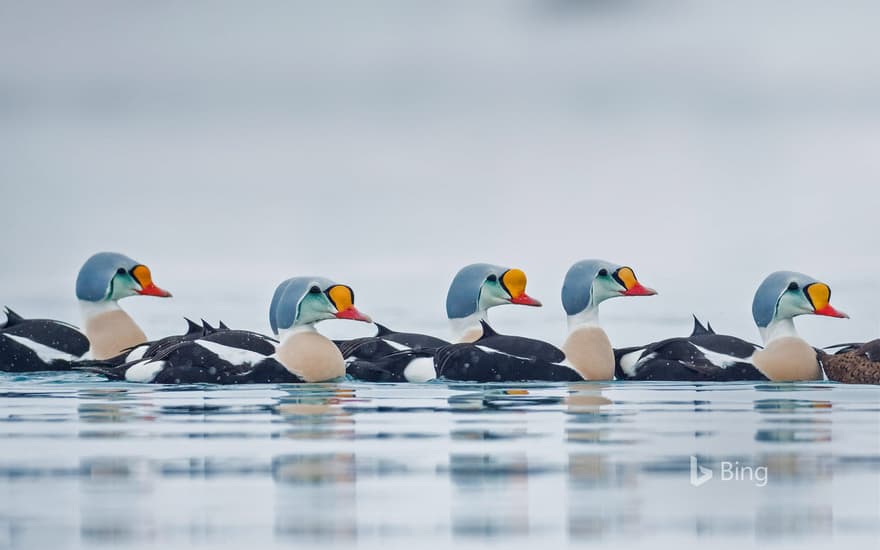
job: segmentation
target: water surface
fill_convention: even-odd
[[[105,382],[96,376],[73,374],[2,375],[0,386],[0,548],[160,547],[264,548],[298,546],[329,548],[464,547],[553,548],[585,541],[607,547],[729,547],[765,542],[780,547],[827,546],[876,547],[880,534],[880,388],[823,383],[695,384],[649,383],[379,385],[355,383],[234,387],[137,385]],[[722,480],[722,463],[766,469],[766,479]],[[715,477],[698,488],[690,484],[691,455]]]

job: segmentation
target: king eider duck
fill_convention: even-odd
[[[819,352],[819,360],[828,379],[837,382],[855,384],[880,384],[880,338],[865,343],[857,344],[845,344],[831,347],[826,349],[837,349],[836,353],[829,354],[821,350]]]
[[[146,341],[144,333],[118,305],[117,301],[128,296],[141,295],[168,297],[172,295],[152,282],[150,270],[145,266],[121,254],[103,252],[91,256],[80,269],[76,282],[76,294],[79,299],[85,325],[85,334],[72,325],[59,321],[43,319],[26,319],[7,308],[7,321],[0,331],[0,370],[15,372],[28,372],[46,370],[67,370],[78,361],[89,358],[106,359]]]
[[[645,346],[615,350],[616,374],[619,379],[685,381],[714,381],[759,380],[786,381],[822,379],[822,374],[815,349],[797,335],[793,319],[797,316],[807,314],[843,318],[848,316],[830,305],[830,286],[804,274],[787,271],[780,271],[771,274],[762,282],[755,294],[752,307],[753,317],[762,337],[764,348],[732,336],[721,335],[697,325],[691,337],[668,339]]]
[[[397,332],[377,323],[378,330],[375,336],[337,342],[346,360],[348,374],[358,380],[377,382],[423,382],[436,378],[433,357],[435,351],[451,343],[439,338],[422,334]],[[527,278],[523,270],[482,263],[465,266],[454,277],[447,292],[446,305],[447,317],[450,321],[454,342],[473,342],[483,334],[482,324],[487,320],[488,310],[493,307],[506,304],[541,306],[540,302],[526,293]]]
[[[351,288],[320,277],[295,277],[282,282],[275,291],[270,307],[270,325],[278,340],[244,330],[220,330],[202,338],[179,343],[162,350],[150,358],[114,367],[93,367],[88,369],[104,374],[112,379],[121,379],[131,382],[175,384],[208,383],[220,384],[324,382],[345,376],[345,361],[333,342],[316,331],[315,324],[320,321],[334,318],[370,322],[370,318],[358,311],[354,304],[354,296]]]
[[[561,350],[550,344],[538,340],[497,334],[484,325],[484,336],[472,344],[455,344],[439,350],[435,356],[435,367],[439,375],[444,379],[482,382],[610,380],[614,373],[614,353],[610,341],[599,323],[599,305],[607,299],[623,296],[651,296],[657,292],[642,285],[631,268],[596,259],[577,262],[567,271],[562,290],[562,302],[568,317],[569,334]]]
[[[147,341],[145,334],[129,315],[120,308],[118,301],[127,297],[141,295],[159,297],[171,297],[171,293],[155,285],[149,268],[121,254],[112,252],[102,252],[94,255],[87,260],[79,272],[76,283],[76,295],[79,300],[84,324],[84,331],[90,343],[90,357],[97,360],[110,359],[125,350],[139,345]]]

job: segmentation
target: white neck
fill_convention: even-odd
[[[277,336],[280,343],[283,343],[295,335],[300,334],[317,332],[315,326],[312,322],[311,324],[300,325],[296,325],[290,328],[280,330]]]
[[[476,329],[482,331],[480,321],[488,321],[486,310],[480,310],[466,317],[449,319],[453,336],[452,342],[460,342],[467,332]]]
[[[763,342],[765,346],[774,340],[785,337],[799,337],[795,327],[793,318],[787,317],[782,319],[775,319],[766,327],[759,327]]]
[[[598,306],[593,306],[591,305],[580,312],[567,317],[568,325],[570,331],[582,327],[600,327]]]
[[[82,318],[86,321],[104,313],[121,309],[117,301],[110,301],[108,300],[96,302],[81,300],[79,301]]]

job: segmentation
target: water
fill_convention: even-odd
[[[606,547],[732,547],[764,542],[778,547],[828,546],[875,547],[880,540],[880,388],[819,383],[787,384],[687,384],[653,383],[375,385],[355,383],[236,387],[170,387],[107,383],[87,374],[4,375],[0,379],[0,548],[277,547],[302,546],[328,548],[464,547],[551,548],[587,541]],[[738,467],[766,468],[766,479],[722,480],[722,461]],[[690,455],[715,476],[699,488],[690,485]]]

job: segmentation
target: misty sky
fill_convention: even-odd
[[[633,266],[643,282],[660,290],[658,298],[616,301],[604,307],[607,330],[619,345],[688,331],[691,311],[712,320],[718,329],[757,340],[750,314],[751,294],[764,275],[779,268],[804,271],[831,284],[834,303],[853,320],[805,319],[798,323],[804,336],[817,345],[876,337],[880,328],[877,240],[880,153],[880,78],[876,33],[877,3],[651,2],[560,1],[400,3],[176,3],[172,2],[0,3],[0,193],[5,237],[0,242],[0,301],[31,315],[78,319],[72,285],[81,262],[96,250],[119,250],[151,266],[156,282],[176,293],[172,301],[129,299],[126,304],[153,337],[180,328],[180,315],[222,317],[232,324],[265,331],[267,305],[275,283],[297,274],[322,274],[353,285],[361,308],[395,328],[444,332],[443,300],[449,279],[465,263],[485,261],[521,267],[530,275],[529,292],[545,301],[543,310],[503,307],[494,316],[499,329],[560,341],[564,332],[558,289],[570,263],[594,256]]]

